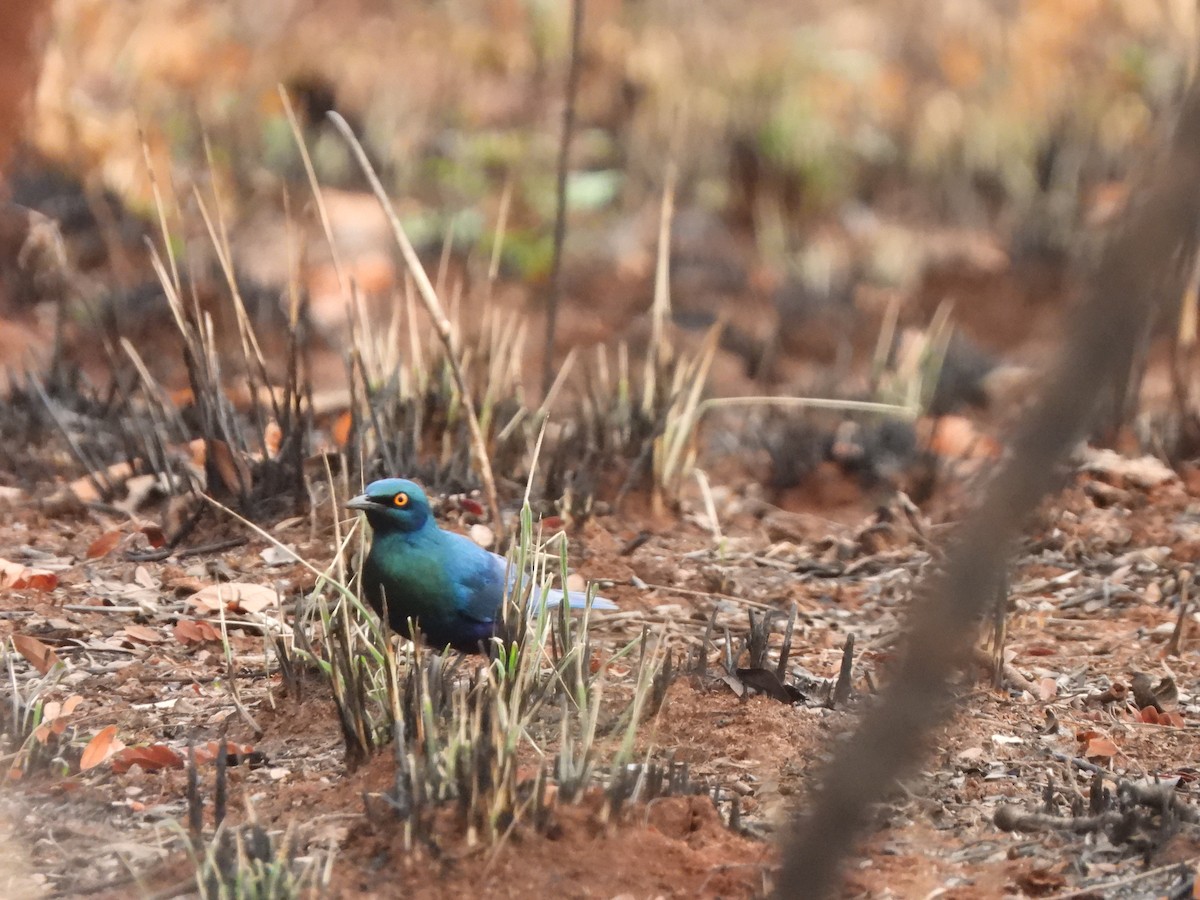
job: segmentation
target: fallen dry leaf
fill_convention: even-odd
[[[213,642],[219,641],[220,635],[211,624],[198,620],[179,620],[173,630],[174,637],[182,644]]]
[[[348,444],[353,422],[353,418],[350,412],[343,412],[334,423],[331,429],[332,436],[337,447],[344,447]]]
[[[124,746],[116,739],[117,725],[108,725],[95,735],[84,749],[80,762],[80,771],[88,771],[106,760]]]
[[[1177,712],[1160,712],[1155,706],[1146,706],[1139,711],[1139,719],[1142,723],[1173,727],[1184,727],[1183,717]]]
[[[192,463],[198,470],[202,471],[206,468],[207,451],[204,439],[198,438],[189,442],[187,447]],[[189,389],[187,392],[189,396],[188,402],[191,402],[191,393]],[[181,406],[187,404],[176,404]]]
[[[140,586],[149,590],[156,590],[158,586],[156,581],[145,566],[139,564],[134,571],[134,582]]]
[[[106,557],[120,542],[123,535],[119,530],[113,530],[102,535],[91,543],[87,549],[86,554],[89,559],[96,559]]]
[[[46,570],[33,568],[4,559],[0,559],[0,589],[31,589],[43,591],[52,591],[57,586],[58,580],[57,575]]]
[[[135,624],[124,627],[123,631],[126,638],[132,642],[153,644],[161,642],[166,638],[158,631],[149,627]]]
[[[61,661],[52,648],[35,637],[21,634],[13,634],[12,639],[13,645],[22,656],[42,675],[47,674],[54,665]]]
[[[36,740],[41,744],[45,745],[48,741],[51,735],[61,735],[65,730],[67,723],[65,719],[60,719],[55,721],[42,724],[34,730],[33,735]]]
[[[268,458],[273,459],[278,456],[280,450],[283,434],[282,429],[276,421],[272,419],[267,424],[264,429],[264,445]]]
[[[139,531],[146,536],[151,546],[156,549],[163,547],[167,543],[165,535],[161,527],[153,524],[147,524],[140,527]]]
[[[164,586],[179,596],[183,596],[193,594],[201,590],[206,587],[205,583],[198,578],[192,576],[183,575],[174,577],[166,579]]]
[[[1044,866],[1034,866],[1027,872],[1017,875],[1016,880],[1026,894],[1030,896],[1043,896],[1060,890],[1067,884],[1066,879],[1062,874]]]
[[[1103,737],[1094,737],[1089,740],[1087,744],[1083,755],[1088,758],[1097,757],[1111,757],[1116,755],[1119,751],[1116,745],[1110,739]]]
[[[458,502],[462,510],[474,516],[483,516],[485,511],[483,505],[474,499],[468,497],[464,497]]]
[[[42,709],[43,722],[34,732],[35,739],[43,745],[47,743],[51,735],[61,735],[65,730],[70,716],[82,701],[82,695],[73,695],[63,702],[53,701],[48,701]]]
[[[272,567],[286,565],[293,563],[298,558],[295,550],[289,545],[282,547],[275,545],[271,545],[260,552],[260,556],[267,565]]]
[[[136,765],[148,773],[169,768],[183,768],[185,758],[171,748],[163,744],[128,747],[115,754],[112,760],[112,771],[117,774],[123,774]]]
[[[219,584],[208,585],[188,598],[187,602],[200,611],[217,612],[223,607],[230,610],[242,612],[260,612],[265,609],[279,605],[280,599],[276,590],[267,586],[252,583],[231,582]]]
[[[47,702],[43,708],[43,722],[50,722],[56,719],[68,717],[76,709],[83,699],[81,695],[72,695],[62,702],[54,701]]]
[[[188,597],[186,601],[198,614],[207,615],[228,607],[228,598],[211,591],[204,593],[213,586],[207,586],[206,588],[202,588],[194,594]]]
[[[1042,701],[1048,701],[1056,696],[1057,692],[1057,683],[1056,679],[1049,677],[1043,677],[1037,684],[1037,694]]]

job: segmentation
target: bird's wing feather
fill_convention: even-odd
[[[507,585],[511,589],[516,579],[516,569],[510,566],[506,558],[497,554],[489,552],[502,575],[507,574]],[[588,605],[586,592],[572,591],[566,593],[569,609],[585,609]],[[552,608],[561,604],[564,597],[564,591],[554,588],[548,588],[544,594],[547,606]],[[591,604],[592,609],[613,610],[619,608],[612,601],[596,595]],[[530,597],[529,612],[536,612],[544,592],[536,589]]]
[[[504,592],[504,567],[495,565],[495,555],[485,550],[466,537],[443,530],[443,553],[447,570],[451,574],[456,591],[459,613],[467,618],[484,623],[494,622],[499,616]]]

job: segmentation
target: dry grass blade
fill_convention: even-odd
[[[967,656],[982,615],[993,598],[1010,548],[1038,500],[1055,485],[1057,464],[1095,419],[1100,399],[1128,374],[1137,342],[1162,295],[1171,288],[1161,277],[1193,252],[1200,215],[1200,88],[1194,85],[1188,90],[1169,157],[1157,167],[1142,202],[1132,204],[1123,227],[1114,233],[1093,276],[1090,301],[1081,311],[1060,363],[1014,440],[1012,455],[989,486],[982,504],[963,526],[943,572],[923,585],[923,598],[914,611],[911,631],[893,683],[825,772],[822,784],[788,840],[777,896],[821,898],[835,893],[839,868],[868,819],[869,809],[899,776],[915,767],[926,749],[927,735],[952,712],[948,677]]]
[[[481,478],[489,503],[489,514],[499,541],[503,543],[505,530],[489,456],[474,400],[464,370],[461,353],[455,345],[453,328],[426,272],[361,144],[346,121],[335,112],[330,111],[329,118],[351,147],[359,164],[388,220],[395,240],[400,249],[423,304],[446,351],[446,356],[457,388],[461,396]]]
[[[278,85],[277,88],[288,123],[299,151],[307,179],[311,189],[325,239],[330,250],[332,262],[340,290],[346,294],[348,287],[348,282],[338,249],[333,237],[333,229],[325,200],[319,184],[309,151],[289,96],[283,85]]]
[[[657,379],[665,370],[670,355],[670,347],[664,347],[666,323],[671,311],[669,274],[670,264],[671,230],[674,213],[674,198],[676,175],[676,166],[672,160],[668,165],[661,204],[653,299],[651,313],[652,329],[650,347],[645,363],[643,407],[646,411],[652,409],[657,388]]]

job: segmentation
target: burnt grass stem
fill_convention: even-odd
[[[850,699],[852,687],[852,680],[853,658],[855,639],[853,634],[848,634],[844,645],[842,659],[838,677],[831,696],[830,709],[845,705]]]
[[[606,791],[606,815],[617,815],[630,803],[689,787],[677,771],[668,778],[652,761],[630,763],[636,732],[663,707],[677,668],[673,655],[645,634],[604,659],[594,658],[586,613],[578,617],[533,601],[556,570],[561,575],[566,545],[547,555],[538,544],[531,508],[525,504],[511,564],[519,574],[505,603],[505,627],[487,648],[488,656],[433,652],[418,642],[398,642],[355,597],[332,613],[323,597],[316,600],[323,616],[312,622],[314,632],[294,641],[328,676],[342,729],[347,767],[361,766],[389,741],[396,768],[390,790],[365,800],[371,821],[402,823],[408,844],[435,834],[439,811],[450,810],[469,845],[495,846],[517,826],[544,832],[556,826],[555,804],[576,799],[593,788]],[[518,762],[524,747],[532,741],[553,762],[527,775]],[[623,744],[609,765],[601,758],[596,737],[624,728]],[[631,659],[634,682],[613,675],[612,661]]]

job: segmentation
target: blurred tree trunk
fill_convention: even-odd
[[[4,27],[0,29],[0,181],[6,182],[9,164],[15,147],[20,137],[25,113],[38,77],[43,28],[50,5],[49,0],[4,0],[3,9]]]

